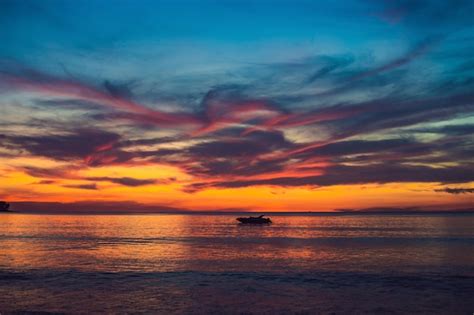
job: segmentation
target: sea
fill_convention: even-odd
[[[239,225],[235,214],[203,215],[163,214],[145,215],[50,215],[12,213],[0,215],[0,314],[116,314],[423,314],[474,314],[474,214],[272,214],[273,225]]]

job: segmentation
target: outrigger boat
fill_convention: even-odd
[[[264,218],[264,215],[260,215],[259,217],[251,217],[253,216],[247,217],[240,217],[236,219],[238,221],[243,224],[268,224],[272,223],[271,219],[269,218]]]

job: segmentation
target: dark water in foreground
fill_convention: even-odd
[[[18,312],[97,313],[149,313],[224,314],[228,313],[303,314],[417,313],[436,314],[473,314],[474,307],[474,215],[461,215],[398,216],[392,215],[314,216],[273,216],[274,224],[270,226],[239,226],[233,216],[177,215],[91,215],[87,216],[2,214],[0,218],[0,313]]]

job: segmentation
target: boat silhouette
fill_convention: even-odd
[[[271,219],[269,218],[264,218],[264,215],[261,215],[257,217],[251,217],[253,216],[247,217],[242,217],[236,218],[236,220],[243,224],[268,224],[272,223]]]

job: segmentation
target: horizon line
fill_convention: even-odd
[[[418,215],[422,214],[426,215],[443,214],[474,214],[474,208],[465,208],[467,209],[437,210],[379,210],[344,211],[338,211],[334,210],[330,211],[158,211],[149,212],[145,211],[68,211],[64,210],[58,211],[11,211],[0,211],[0,214],[9,214],[54,215],[158,215],[162,214],[167,215],[231,215],[260,214],[278,216],[284,216],[313,215],[317,216],[360,215]]]

